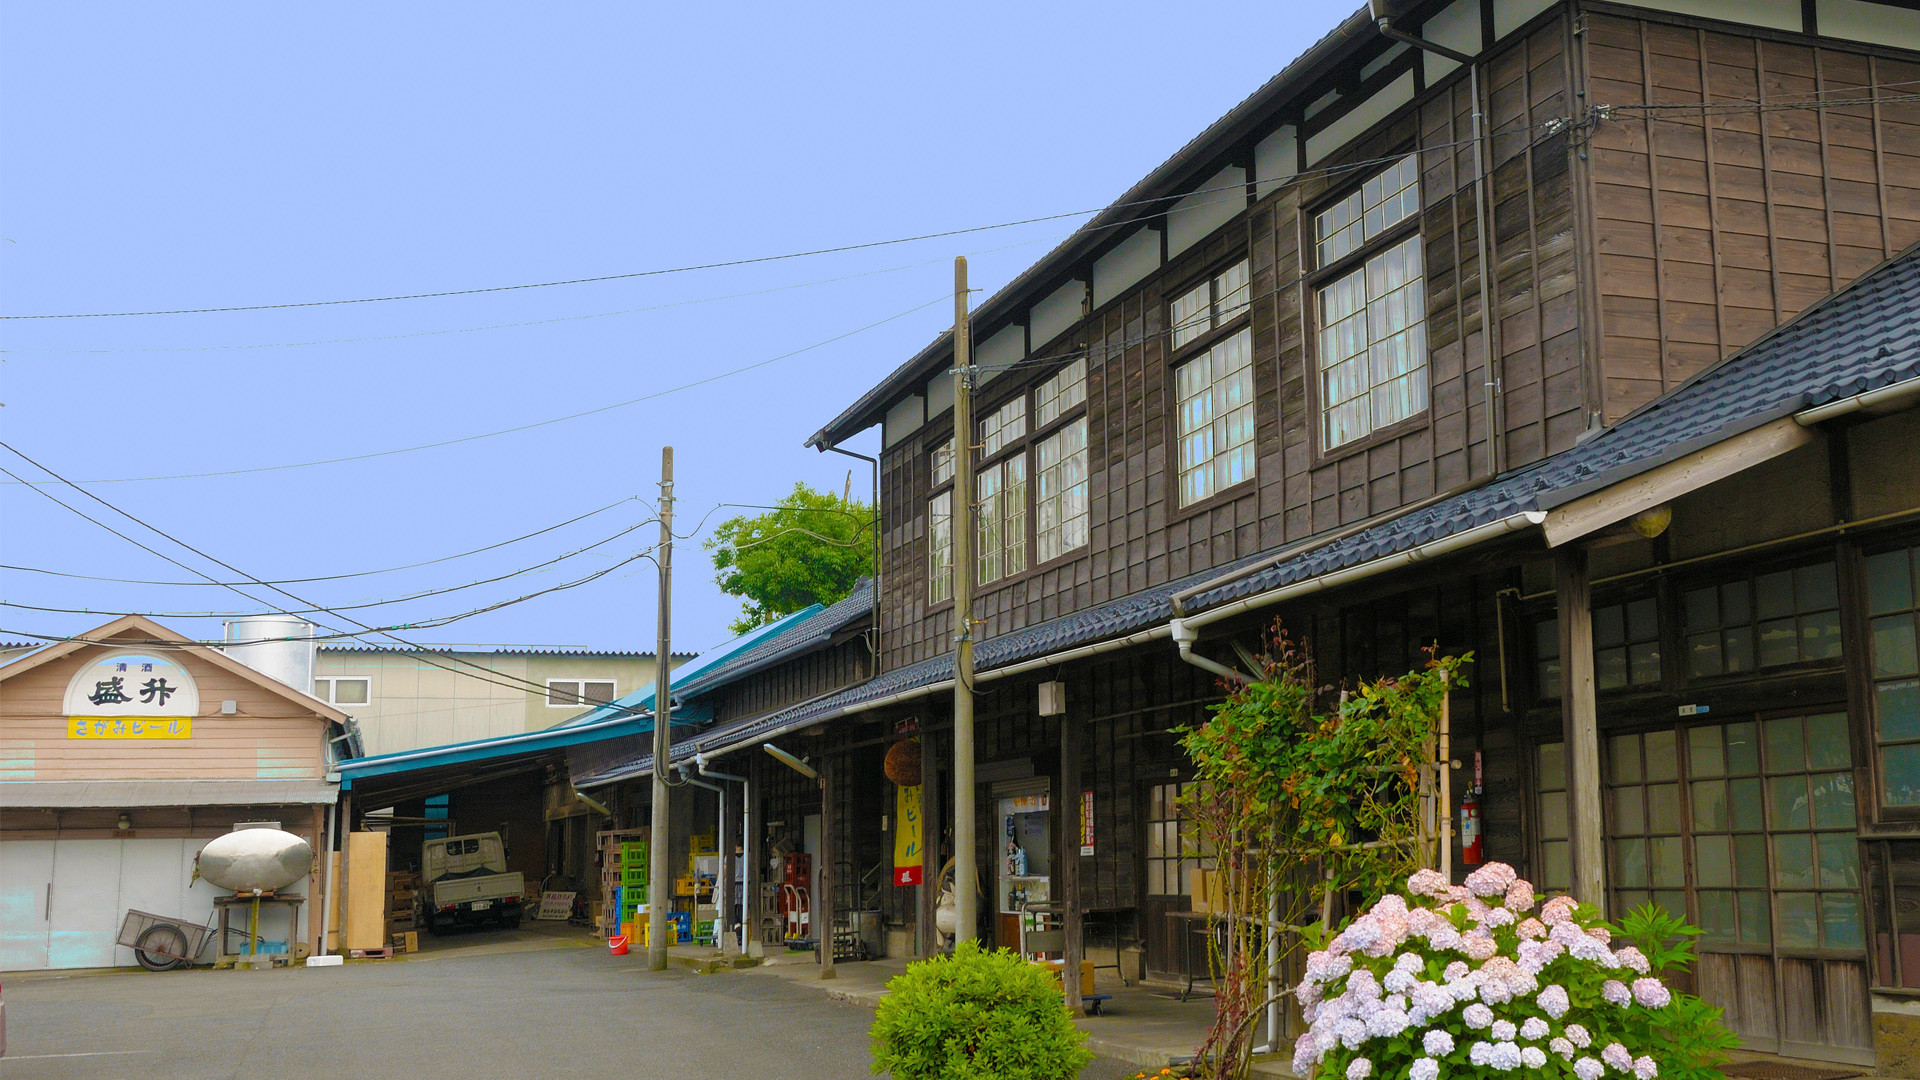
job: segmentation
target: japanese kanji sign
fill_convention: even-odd
[[[923,824],[921,816],[921,787],[917,786],[898,786],[893,869],[893,882],[896,886],[917,885],[923,881]]]
[[[177,660],[149,653],[119,653],[106,656],[83,666],[71,679],[64,700],[69,739],[190,739],[192,720],[199,710],[198,689],[190,673]]]

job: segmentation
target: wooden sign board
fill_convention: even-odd
[[[536,920],[565,921],[570,917],[576,892],[547,891],[542,894],[538,910],[535,916]]]

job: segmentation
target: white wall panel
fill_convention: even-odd
[[[1156,228],[1143,228],[1124,239],[1117,246],[1095,261],[1093,271],[1093,304],[1097,308],[1117,297],[1158,268],[1161,254],[1161,234]]]
[[[1457,52],[1476,56],[1483,48],[1480,6],[1478,0],[1457,0],[1428,20],[1420,30],[1421,37]],[[1460,66],[1458,62],[1432,52],[1424,52],[1425,77],[1429,85]]]
[[[1259,142],[1255,148],[1256,197],[1263,197],[1275,190],[1283,181],[1298,173],[1298,154],[1297,131],[1291,124],[1280,128]]]
[[[1307,163],[1312,165],[1352,141],[1399,108],[1412,100],[1414,93],[1414,74],[1409,70],[1338,118],[1325,128],[1309,137],[1307,141]]]
[[[1816,7],[1817,28],[1820,35],[1920,51],[1920,11],[1855,0],[1817,0]]]
[[[1167,242],[1169,255],[1177,255],[1231,220],[1246,207],[1246,170],[1234,165],[1222,170],[1204,182],[1191,194],[1176,202],[1169,211],[1167,222]]]
[[[925,421],[924,399],[918,394],[909,396],[888,409],[883,420],[883,446],[890,447],[920,427]]]

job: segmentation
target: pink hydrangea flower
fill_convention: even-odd
[[[1632,994],[1628,987],[1623,983],[1617,980],[1607,980],[1602,987],[1602,998],[1612,1004],[1622,1007],[1628,1006],[1632,1001]]]
[[[1490,909],[1483,920],[1485,925],[1501,927],[1513,924],[1516,920],[1515,913],[1505,907]]]
[[[1548,986],[1539,992],[1535,999],[1540,1008],[1550,1017],[1556,1020],[1560,1019],[1569,1011],[1571,1003],[1566,988],[1557,984]]]
[[[1550,1031],[1548,1023],[1540,1017],[1529,1017],[1520,1025],[1519,1034],[1521,1038],[1530,1041],[1538,1041],[1546,1037]]]
[[[1632,982],[1632,994],[1635,1001],[1647,1008],[1664,1008],[1671,1000],[1671,993],[1657,978],[1643,977]]]
[[[1450,882],[1435,869],[1423,868],[1411,875],[1407,882],[1408,891],[1419,896],[1437,897],[1443,893]]]
[[[1649,1056],[1644,1055],[1635,1059],[1633,1065],[1633,1071],[1638,1080],[1655,1080],[1658,1074],[1657,1063]]]
[[[1484,1004],[1476,1003],[1466,1007],[1462,1014],[1462,1020],[1468,1028],[1476,1030],[1487,1028],[1493,1023],[1494,1017],[1492,1010]]]
[[[1543,1068],[1547,1062],[1546,1052],[1537,1046],[1527,1046],[1519,1049],[1521,1064],[1529,1069],[1536,1070]]]
[[[1580,1080],[1598,1080],[1604,1073],[1604,1067],[1601,1062],[1591,1057],[1583,1057],[1573,1063],[1573,1071]]]
[[[1474,937],[1465,939],[1462,943],[1461,950],[1474,960],[1483,961],[1490,959],[1499,952],[1497,942],[1489,938]]]
[[[1347,1080],[1365,1080],[1372,1074],[1372,1064],[1370,1060],[1364,1057],[1359,1057],[1352,1060],[1345,1073]]]
[[[1409,1080],[1437,1080],[1439,1073],[1439,1065],[1432,1057],[1423,1057],[1416,1060],[1411,1066],[1409,1072]]]
[[[1432,1057],[1442,1057],[1453,1052],[1455,1045],[1454,1039],[1451,1033],[1445,1030],[1436,1028],[1428,1030],[1423,1034],[1422,1045],[1426,1054]]]
[[[1539,919],[1530,917],[1518,923],[1516,931],[1520,938],[1530,941],[1537,941],[1546,937],[1549,929]]]
[[[1449,982],[1456,982],[1466,977],[1471,969],[1466,962],[1457,960],[1448,964],[1443,971],[1443,978]]]
[[[1650,975],[1650,961],[1640,950],[1628,944],[1615,952],[1615,957],[1621,965],[1641,975]]]
[[[1507,863],[1491,862],[1480,867],[1468,875],[1465,881],[1466,888],[1474,895],[1481,897],[1504,896],[1509,886],[1519,880],[1514,870]]]
[[[1610,943],[1611,937],[1611,932],[1604,926],[1596,925],[1588,928],[1586,932],[1592,937],[1604,944]]]
[[[1540,914],[1541,921],[1548,926],[1552,927],[1571,920],[1577,902],[1572,897],[1561,895],[1548,900],[1542,907]]]
[[[1508,885],[1504,895],[1504,906],[1514,912],[1525,912],[1531,910],[1535,902],[1535,896],[1531,883],[1517,879]]]
[[[1617,1042],[1608,1044],[1602,1051],[1600,1056],[1602,1061],[1610,1067],[1622,1072],[1630,1072],[1633,1067],[1633,1058],[1630,1052],[1621,1044]]]
[[[1490,1037],[1499,1041],[1511,1041],[1515,1039],[1517,1034],[1517,1027],[1512,1021],[1504,1019],[1497,1019],[1491,1024],[1489,1030]]]
[[[1394,993],[1403,993],[1409,990],[1416,982],[1415,978],[1412,973],[1396,967],[1386,975],[1382,982],[1383,987],[1388,991]]]
[[[1570,1062],[1577,1051],[1571,1041],[1563,1037],[1555,1037],[1549,1043],[1549,1048],[1551,1052]]]
[[[1591,1035],[1583,1025],[1575,1023],[1567,1025],[1563,1031],[1564,1036],[1574,1043],[1576,1047],[1583,1049],[1588,1048],[1591,1044]]]

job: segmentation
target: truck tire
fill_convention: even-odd
[[[456,928],[456,921],[453,917],[434,914],[429,917],[427,923],[430,933],[437,937],[450,933]]]
[[[511,913],[503,913],[500,919],[501,925],[506,929],[517,929],[522,923],[522,911],[518,908],[514,908]]]

